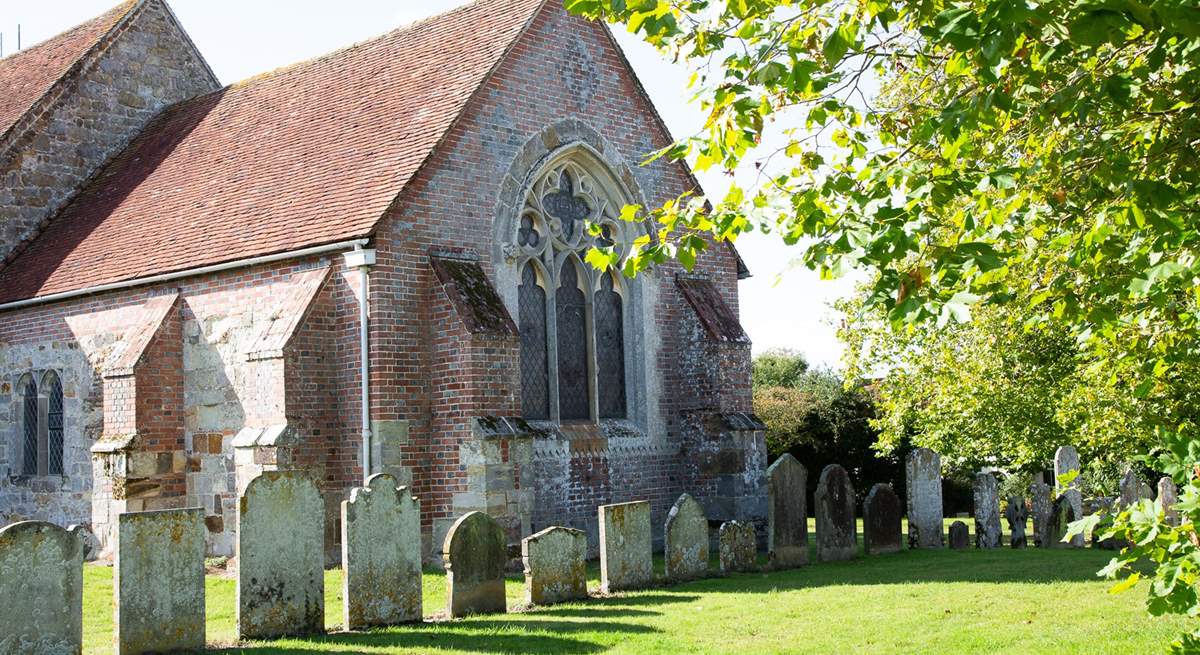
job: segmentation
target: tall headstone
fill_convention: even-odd
[[[997,548],[1001,545],[1002,533],[997,482],[993,474],[986,472],[978,472],[975,477],[973,487],[976,546],[981,549]]]
[[[344,627],[355,630],[422,620],[422,592],[420,508],[419,500],[409,494],[407,487],[398,487],[396,479],[386,473],[370,476],[365,487],[354,488],[349,499],[341,504],[342,529],[343,601]]]
[[[1119,501],[1119,507],[1122,509],[1136,505],[1141,496],[1141,482],[1137,474],[1134,469],[1129,468],[1122,477],[1119,487],[1120,492]]]
[[[822,562],[854,559],[857,553],[857,540],[855,516],[855,495],[849,476],[843,467],[835,463],[825,467],[820,476],[814,497],[817,539],[817,559]]]
[[[902,510],[899,498],[889,484],[878,483],[872,487],[864,503],[863,518],[864,548],[867,555],[874,555],[899,552],[902,548]]]
[[[908,539],[910,548],[939,548],[943,546],[943,504],[940,454],[926,448],[916,448],[907,455],[906,464]]]
[[[1029,516],[1029,511],[1022,496],[1012,495],[1008,499],[1005,515],[1010,531],[1010,543],[1012,548],[1021,549],[1027,547],[1027,524]]]
[[[79,655],[82,651],[82,570],[85,546],[82,528],[76,526],[66,529],[42,521],[27,521],[12,524],[0,529],[0,651],[6,655]]]
[[[670,580],[681,581],[690,580],[705,576],[708,572],[709,558],[709,547],[708,520],[702,507],[693,497],[685,493],[677,501],[669,512],[665,525],[664,554],[666,575]]]
[[[1041,480],[1037,480],[1030,486],[1031,502],[1031,513],[1033,521],[1034,540],[1037,547],[1045,547],[1049,545],[1046,541],[1052,509],[1052,487]]]
[[[719,557],[721,572],[725,574],[733,572],[748,572],[756,570],[757,548],[755,531],[752,524],[739,521],[727,521],[720,526],[719,533]]]
[[[1168,476],[1163,476],[1158,483],[1158,498],[1164,512],[1166,521],[1172,526],[1176,526],[1180,525],[1180,516],[1179,512],[1175,507],[1178,501],[1178,489],[1172,478]]]
[[[599,506],[598,510],[601,569],[601,590],[607,593],[619,590],[645,587],[652,582],[652,550],[650,504],[647,500]]]
[[[450,617],[459,617],[471,614],[502,613],[506,611],[504,572],[507,561],[507,538],[503,527],[490,516],[482,512],[472,511],[459,518],[448,531],[443,545],[443,556],[447,573],[447,612]]]
[[[316,634],[324,633],[324,502],[313,479],[302,471],[265,471],[249,482],[239,501],[237,540],[237,622],[239,638],[247,640]]]
[[[1060,496],[1053,504],[1047,532],[1044,542],[1044,547],[1053,548],[1073,548],[1075,544],[1062,541],[1069,529],[1069,524],[1077,519],[1073,503],[1066,494]]]
[[[767,543],[769,564],[773,569],[784,569],[806,565],[809,559],[807,516],[807,472],[804,466],[790,454],[785,453],[770,466],[767,471],[769,500],[768,505],[768,522]]]
[[[533,605],[545,605],[588,598],[586,569],[587,543],[586,533],[580,530],[563,527],[550,527],[522,540],[522,554],[525,578],[525,603]]]
[[[1056,480],[1055,487],[1058,488],[1058,480],[1069,473],[1073,472],[1077,473],[1081,470],[1079,456],[1074,446],[1062,446],[1057,449],[1055,456],[1055,472]],[[1083,516],[1082,495],[1080,491],[1080,481],[1077,476],[1068,484],[1068,488],[1063,494],[1070,502],[1074,517],[1078,518]],[[1085,537],[1081,535],[1076,535],[1069,544],[1073,547],[1083,547],[1085,543]],[[1063,547],[1056,543],[1053,547]]]
[[[950,549],[957,550],[968,549],[970,546],[970,535],[968,526],[964,522],[956,520],[949,527],[949,545]]]
[[[117,655],[204,650],[206,634],[205,593],[205,529],[203,508],[122,513],[118,519],[118,534],[114,573],[115,643]]]

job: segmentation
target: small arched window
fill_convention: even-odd
[[[40,426],[39,417],[39,400],[36,383],[30,375],[24,379],[22,394],[22,472],[26,475],[38,475],[38,458]]]
[[[52,371],[47,373],[43,379],[42,389],[47,396],[47,409],[45,421],[46,441],[46,474],[53,475],[63,475],[64,432],[63,389],[59,376]]]

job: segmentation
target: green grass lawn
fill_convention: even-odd
[[[1144,584],[1121,596],[1107,594],[1109,584],[1094,575],[1112,554],[1094,550],[1002,550],[988,551],[914,551],[772,573],[737,575],[529,611],[401,627],[373,632],[234,646],[234,580],[215,578],[208,579],[208,640],[214,647],[223,646],[228,653],[264,654],[369,653],[764,653],[1155,653],[1185,626],[1181,619],[1151,619],[1143,610]],[[85,572],[85,653],[111,653],[111,568],[88,566]],[[326,623],[331,632],[341,623],[340,571],[326,573]],[[441,612],[445,602],[445,578],[432,570],[425,575],[425,614]],[[510,608],[521,603],[521,576],[510,576],[507,586]],[[591,587],[599,586],[593,566]]]

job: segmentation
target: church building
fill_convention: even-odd
[[[632,279],[591,267],[583,256],[597,242],[622,250],[653,227],[619,219],[625,204],[653,207],[699,186],[685,165],[643,158],[672,139],[607,26],[567,14],[560,0],[480,0],[315,59],[223,87],[164,0],[131,0],[88,22],[0,62],[0,525],[31,518],[86,526],[107,553],[120,512],[202,506],[212,555],[234,554],[238,493],[263,470],[304,469],[318,481],[325,499],[327,552],[338,553],[339,503],[370,474],[390,473],[419,497],[427,547],[436,550],[453,519],[475,509],[499,519],[513,541],[553,524],[585,529],[595,548],[597,505],[649,499],[657,527],[681,492],[697,497],[712,520],[766,519],[764,427],[752,412],[749,341],[738,319],[738,280],[750,275],[732,245],[714,242],[690,272],[671,262]]]

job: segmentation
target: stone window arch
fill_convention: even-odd
[[[505,258],[515,269],[521,350],[522,407],[525,418],[566,422],[629,418],[626,333],[629,329],[628,291],[611,272],[601,273],[583,261],[587,251],[595,245],[614,246],[620,254],[633,237],[635,227],[618,219],[622,206],[633,201],[629,193],[593,153],[583,146],[566,149],[549,157],[527,178],[511,233],[505,235]],[[600,234],[592,234],[588,224],[597,226]]]

